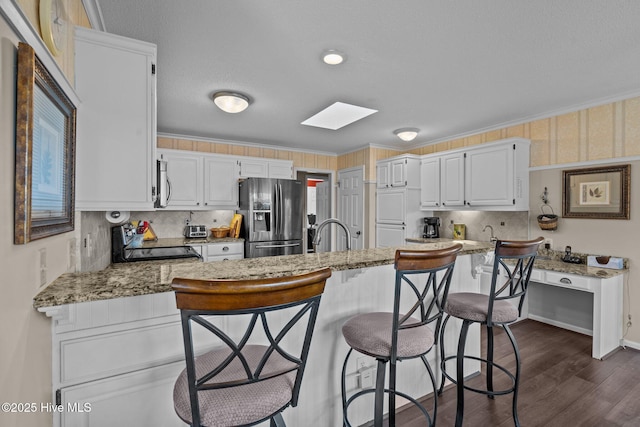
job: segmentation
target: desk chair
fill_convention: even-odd
[[[331,275],[331,270],[327,268],[306,274],[286,277],[248,280],[199,280],[175,278],[172,283],[181,315],[186,361],[186,367],[179,376],[174,387],[174,407],[177,414],[183,421],[193,426],[250,426],[269,420],[272,427],[285,425],[281,412],[289,406],[296,406],[318,309],[326,281]],[[196,356],[196,350],[204,348],[198,344],[205,335],[208,340],[205,346],[208,351]]]

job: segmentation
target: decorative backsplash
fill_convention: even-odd
[[[530,238],[528,230],[529,226],[529,212],[525,211],[512,212],[484,211],[441,211],[434,212],[434,216],[440,217],[441,221],[440,232],[440,237],[445,238],[453,238],[453,223],[457,224],[461,223],[466,225],[466,240],[489,241],[491,236],[490,227],[483,232],[483,228],[489,224],[493,228],[495,237],[502,239],[525,240]]]
[[[189,220],[189,225],[205,225],[208,229],[214,227],[219,227],[225,225],[229,225],[235,212],[234,210],[213,210],[209,211],[159,211],[131,212],[130,221],[144,220],[149,221],[158,238],[170,238],[183,237],[184,228]]]

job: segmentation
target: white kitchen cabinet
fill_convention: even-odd
[[[75,46],[75,89],[81,101],[77,114],[75,206],[77,210],[152,210],[155,201],[156,105],[156,45],[97,31],[76,27]]]
[[[472,209],[478,206],[486,208],[488,207],[500,209],[508,208],[512,210],[528,210],[529,204],[528,192],[529,156],[529,143],[515,140],[493,144],[467,151],[466,155],[465,178],[465,197],[467,206]]]
[[[236,160],[227,156],[205,155],[204,160],[204,203],[205,207],[216,208],[229,208],[236,209],[238,206],[238,165]]]
[[[406,192],[402,189],[394,189],[396,190],[380,191],[377,193],[376,214],[376,222],[381,223],[396,224],[405,225],[407,208],[406,203]]]
[[[508,211],[524,211],[529,209],[529,190],[528,185],[529,163],[529,141],[521,138],[511,138],[496,142],[424,156],[421,160],[421,210],[485,210]],[[439,188],[433,184],[436,180],[434,176],[439,166]]]
[[[406,245],[406,225],[380,224],[376,224],[376,246],[381,248],[388,247],[398,247]]]
[[[202,206],[203,184],[203,159],[202,155],[185,151],[170,151],[158,150],[158,157],[167,162],[167,177],[169,193],[167,199],[167,204],[166,209],[194,209]]]
[[[270,178],[293,179],[293,162],[286,160],[267,159],[247,157],[243,157],[238,160],[240,178],[258,177],[259,178]]]
[[[190,245],[202,256],[204,262],[221,261],[243,259],[244,257],[244,241],[238,241],[236,242],[230,242],[210,243],[194,245]]]
[[[420,207],[429,209],[439,208],[441,203],[440,196],[440,157],[429,157],[421,160],[420,169],[421,183],[420,190],[421,188]]]
[[[222,208],[237,209],[238,197],[238,164],[236,158],[232,156],[219,155],[180,150],[160,149],[158,153],[159,158],[167,161],[167,175],[170,191],[167,207],[159,209],[174,210],[200,210]]]
[[[420,184],[420,160],[418,156],[410,155],[404,155],[378,161],[376,167],[376,171],[377,189],[405,187],[413,187],[417,188]]]
[[[458,152],[440,156],[441,177],[440,181],[441,185],[441,205],[443,209],[459,208],[465,206],[464,194],[465,190],[464,185],[465,161],[463,152]]]

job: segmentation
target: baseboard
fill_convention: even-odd
[[[554,326],[569,330],[575,332],[590,336],[594,336],[592,330],[584,328],[550,319],[541,316],[530,314],[528,316],[529,319]]]
[[[640,350],[640,343],[627,340],[622,340],[622,345],[625,347],[631,348],[636,350]]]

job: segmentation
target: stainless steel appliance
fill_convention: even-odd
[[[423,238],[439,238],[440,217],[424,217],[424,225]]]
[[[238,212],[244,216],[242,226],[241,235],[245,240],[245,257],[250,258],[303,253],[302,239],[303,227],[303,196],[304,186],[301,181],[281,179],[255,178],[249,178],[239,183],[239,208]]]
[[[183,233],[185,238],[207,238],[208,232],[206,226],[202,225],[187,225],[184,229],[184,233]]]
[[[153,247],[149,248],[135,247],[129,247],[136,236],[134,227],[130,224],[118,226],[112,228],[112,244],[111,259],[112,263],[174,259],[193,258],[202,258],[193,247],[189,246]]]

